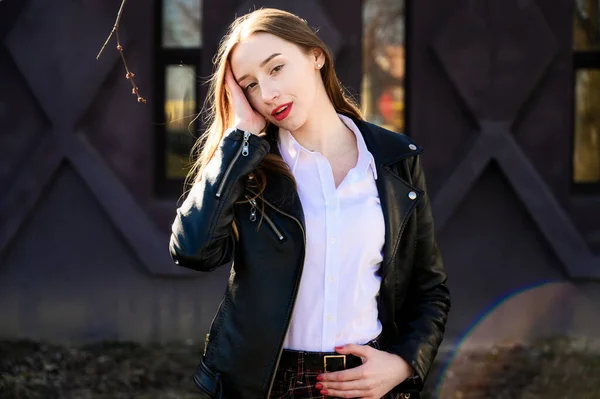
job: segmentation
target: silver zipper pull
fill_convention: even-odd
[[[242,155],[244,156],[248,156],[249,152],[249,140],[251,133],[249,132],[244,132],[243,144]]]
[[[251,222],[255,222],[257,218],[256,217],[257,204],[254,198],[251,201],[250,199],[251,209],[250,218],[249,218]]]

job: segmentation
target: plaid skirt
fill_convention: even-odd
[[[299,398],[303,399],[332,398],[331,396],[324,396],[320,394],[320,390],[314,387],[318,381],[316,377],[323,373],[323,369],[313,370],[305,368],[300,359],[298,367],[280,367],[277,369],[273,386],[269,399],[280,399]],[[388,393],[381,399],[412,399],[417,397],[417,395],[401,394],[396,394]],[[378,340],[376,339],[368,344],[376,349],[380,349]],[[322,353],[322,355],[327,355],[333,353]]]

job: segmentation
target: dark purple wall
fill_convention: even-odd
[[[155,122],[154,49],[155,7],[143,2],[127,2],[121,33],[128,62],[148,105],[136,103],[113,42],[97,62],[95,56],[111,28],[121,1],[56,2],[4,0],[0,4],[0,313],[0,335],[77,342],[104,339],[160,340],[202,338],[224,290],[228,269],[209,274],[192,273],[176,267],[167,254],[168,235],[177,200],[160,198],[155,195]],[[409,3],[408,31],[407,133],[427,149],[424,157],[439,237],[454,300],[445,343],[451,344],[465,336],[483,344],[505,339],[521,340],[554,333],[597,336],[600,329],[594,310],[600,303],[600,259],[596,250],[600,229],[599,196],[573,196],[569,190],[572,128],[571,1],[488,0],[475,2],[464,0],[420,0]],[[226,0],[204,0],[205,54],[199,75],[206,76],[211,72],[211,59],[221,34],[236,12],[267,5],[290,9],[320,27],[323,36],[334,52],[341,81],[358,95],[361,81],[361,17],[359,1],[276,1],[261,3]]]

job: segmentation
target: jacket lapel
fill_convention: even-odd
[[[389,269],[390,264],[394,258],[398,249],[398,245],[405,225],[411,212],[417,204],[422,194],[422,192],[413,187],[404,180],[396,173],[394,169],[388,166],[378,165],[378,178],[376,183],[378,190],[385,222],[385,237],[383,261],[381,271],[382,277],[385,277]]]
[[[395,257],[405,224],[424,193],[410,184],[399,172],[405,167],[407,172],[403,174],[409,178],[409,169],[403,161],[420,153],[424,150],[415,145],[407,136],[391,132],[366,122],[355,120],[365,140],[367,146],[375,160],[378,178],[376,182],[385,222],[385,235],[384,252],[381,273],[382,277],[386,277],[390,264]]]

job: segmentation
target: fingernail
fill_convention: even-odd
[[[324,379],[323,378],[322,375],[319,375],[315,378],[320,381]]]
[[[336,346],[335,349],[338,350],[343,349],[343,346]]]
[[[315,386],[316,389],[322,389],[323,387],[324,386],[320,383],[317,383]]]
[[[321,390],[320,393],[324,395],[327,395],[328,393],[328,391],[326,390]]]

